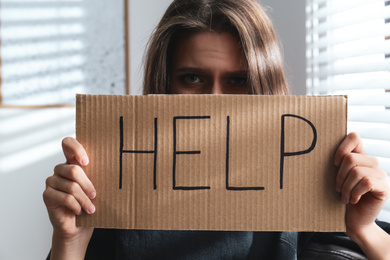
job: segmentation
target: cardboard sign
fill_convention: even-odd
[[[97,196],[94,202],[97,209],[94,215],[84,214],[77,219],[78,225],[106,228],[150,229],[167,230],[238,230],[269,231],[345,231],[345,206],[339,202],[339,196],[335,191],[334,183],[337,169],[332,163],[336,149],[346,135],[347,113],[347,98],[343,96],[271,96],[249,95],[161,95],[139,96],[112,96],[78,95],[76,108],[77,118],[76,134],[79,141],[85,148],[90,158],[90,165],[84,169],[97,189]]]

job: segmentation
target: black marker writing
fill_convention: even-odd
[[[123,165],[122,167],[123,161],[123,154],[126,153],[139,153],[150,154],[154,154],[154,159],[153,180],[153,189],[156,190],[157,188],[156,164],[157,160],[157,142],[158,144],[157,135],[157,118],[154,119],[154,150],[124,150],[124,144],[123,123],[123,116],[121,116],[120,119],[120,160],[119,158],[120,162],[119,183],[119,189],[122,189],[122,175],[123,175],[122,171]]]
[[[309,153],[313,150],[316,144],[317,138],[317,132],[313,124],[308,120],[302,117],[296,115],[290,114],[283,114],[281,118],[281,138],[280,159],[280,189],[283,189],[283,175],[284,161],[284,157],[301,155]],[[309,124],[312,129],[313,133],[313,138],[311,146],[307,149],[302,151],[293,152],[289,152],[289,153],[285,152],[285,147],[284,143],[285,139],[285,117],[292,117],[297,118],[304,121],[308,124]]]
[[[177,132],[176,121],[179,120],[183,120],[204,119],[210,119],[210,116],[179,116],[173,118],[173,189],[176,190],[195,190],[210,189],[210,187],[208,186],[176,186],[176,156],[182,154],[200,154],[200,151],[177,151],[176,145],[177,146],[176,140],[177,142]]]
[[[226,133],[226,189],[228,190],[237,191],[256,190],[263,190],[266,188],[262,187],[233,187],[229,185],[229,148],[230,130],[230,118],[231,117],[227,116]]]

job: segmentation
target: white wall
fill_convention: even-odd
[[[109,94],[125,94],[123,0],[82,0],[74,1],[0,0],[1,48],[1,64],[3,103],[8,104],[30,104],[38,100],[43,103],[74,103],[74,92]],[[54,165],[65,162],[61,150],[61,138],[74,135],[75,123],[74,108],[38,109],[0,109],[0,260],[45,259],[50,249],[52,228],[42,198],[42,193],[45,188],[45,179],[52,174]],[[70,51],[70,42],[79,46]],[[68,62],[70,58],[77,63]],[[36,88],[32,87],[35,82]]]
[[[143,69],[142,64],[143,57],[146,45],[151,34],[166,10],[172,0],[144,0],[142,1],[132,0],[129,5],[130,23],[130,74],[130,86],[131,94],[142,94]]]
[[[0,259],[8,260],[29,259],[44,259],[48,252],[51,244],[51,227],[42,198],[42,193],[45,188],[45,178],[52,174],[54,165],[65,161],[61,151],[61,139],[65,136],[74,135],[74,108],[36,109],[7,109],[1,108],[0,113],[0,203],[1,207],[0,222]]]
[[[305,37],[305,0],[296,0],[292,1],[280,0],[260,0],[261,4],[268,9],[268,13],[279,36],[279,38],[283,46],[286,76],[288,80],[292,94],[299,95],[306,95],[306,63],[305,50],[306,46]]]

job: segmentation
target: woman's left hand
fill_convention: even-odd
[[[364,236],[364,230],[368,230],[370,226],[374,225],[375,221],[385,202],[388,198],[390,194],[390,187],[387,181],[387,175],[385,171],[379,168],[377,158],[366,155],[364,151],[361,139],[356,133],[349,133],[337,149],[334,162],[336,166],[340,167],[336,179],[336,190],[341,193],[341,201],[347,205],[346,221],[347,235],[354,240],[359,240],[359,236]]]

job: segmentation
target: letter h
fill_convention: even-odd
[[[123,116],[121,116],[120,119],[120,162],[119,183],[119,189],[122,189],[122,184],[123,158],[123,154],[126,153],[137,153],[150,154],[154,154],[154,160],[153,179],[153,187],[155,191],[157,189],[156,172],[157,149],[157,118],[154,118],[154,150],[124,150],[124,145],[123,120]]]

